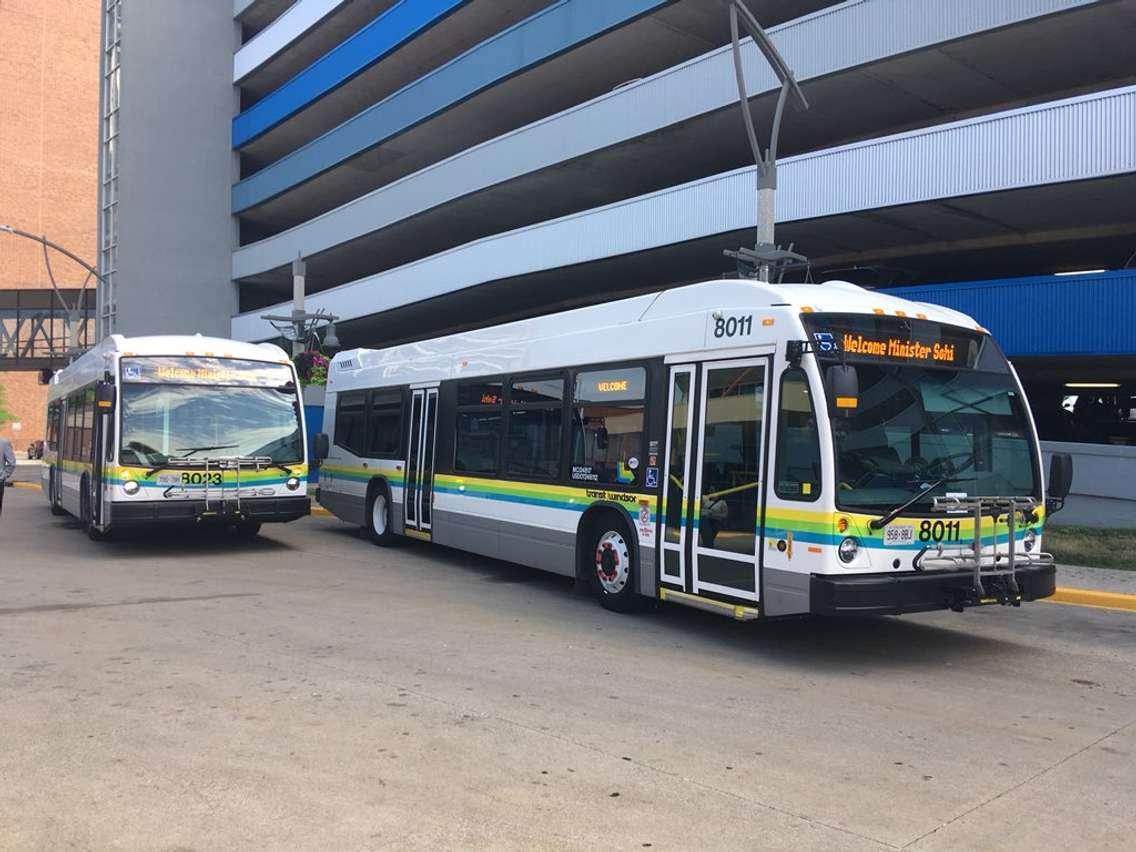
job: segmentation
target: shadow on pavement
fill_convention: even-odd
[[[261,535],[248,538],[241,537],[221,528],[190,528],[180,526],[117,530],[105,541],[89,542],[75,523],[61,525],[69,528],[68,534],[74,535],[100,557],[136,559],[221,555],[236,553],[265,553],[292,550],[289,544]]]
[[[631,615],[620,615],[603,610],[596,601],[587,601],[604,630],[653,633],[652,641],[666,645],[700,643],[698,651],[713,655],[750,655],[787,666],[848,671],[862,665],[877,669],[883,666],[931,668],[964,664],[978,657],[996,657],[1009,663],[1035,657],[1038,650],[1029,644],[1003,640],[974,632],[989,625],[988,618],[1014,618],[1024,611],[1011,608],[957,614],[946,610],[913,616],[886,616],[851,618],[805,617],[743,623],[673,604],[648,604],[645,611]],[[586,602],[584,598],[573,594],[573,579],[424,542],[408,541],[400,546],[406,557],[428,559],[436,571],[440,563],[451,569],[478,576],[485,582],[505,585],[524,584],[527,592],[545,597],[550,607],[561,607],[566,620],[579,621],[580,608],[569,606],[569,601]],[[347,529],[344,534],[355,535],[355,530]]]

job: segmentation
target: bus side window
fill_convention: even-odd
[[[78,459],[77,450],[77,422],[78,398],[73,394],[66,399],[66,420],[65,443],[66,452],[65,459],[70,460]]]
[[[507,431],[506,452],[506,474],[550,479],[559,477],[561,468],[564,379],[560,375],[543,378],[514,379],[510,387],[510,408]]]
[[[57,451],[58,445],[60,402],[54,402],[49,405],[46,441],[46,448],[50,451]]]
[[[821,465],[818,430],[813,401],[806,375],[802,369],[790,368],[782,376],[779,403],[775,470],[774,479],[776,495],[782,499],[800,501],[814,501],[819,498],[821,487]]]
[[[631,486],[641,482],[640,458],[643,454],[645,417],[646,371],[644,367],[623,367],[580,372],[576,375],[572,412],[571,480]]]
[[[361,392],[339,394],[336,407],[334,437],[336,445],[360,457],[365,454],[365,393]]]
[[[372,391],[368,420],[369,424],[368,456],[395,458],[399,455],[402,442],[403,426],[403,399],[401,390]]]
[[[87,388],[83,394],[82,423],[82,459],[87,462],[93,462],[94,442],[95,395],[94,386]]]
[[[499,380],[481,380],[462,384],[457,387],[457,410],[455,422],[454,472],[496,475],[498,471],[503,415],[502,407],[504,385]]]

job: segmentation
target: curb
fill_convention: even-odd
[[[1057,587],[1052,597],[1038,599],[1044,602],[1117,610],[1136,612],[1136,595],[1065,587]]]
[[[40,484],[28,482],[9,482],[6,487],[22,488],[32,490],[41,490]]]

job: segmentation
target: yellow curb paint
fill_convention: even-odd
[[[33,490],[42,490],[41,486],[37,483],[21,482],[10,482],[7,487],[12,487]]]
[[[328,510],[320,506],[313,505],[311,508],[311,514],[318,516],[332,516],[332,513]]]
[[[1130,611],[1136,612],[1136,595],[1065,587],[1057,587],[1053,596],[1039,600],[1052,603],[1067,604],[1106,609]]]

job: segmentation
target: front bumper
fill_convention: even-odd
[[[111,526],[118,526],[170,523],[210,523],[215,522],[232,523],[240,521],[259,522],[288,522],[310,515],[311,499],[306,496],[245,498],[239,503],[235,500],[210,500],[207,509],[205,500],[184,500],[117,502],[111,506]]]
[[[980,598],[973,589],[973,571],[933,571],[843,576],[839,575],[812,575],[810,583],[810,612],[819,615],[877,615],[912,613],[946,609],[956,609],[992,603],[1030,601],[1050,596],[1055,592],[1055,566],[1051,564],[1024,566],[1015,572],[1020,594],[1010,595],[1006,576],[982,577],[986,594]]]

